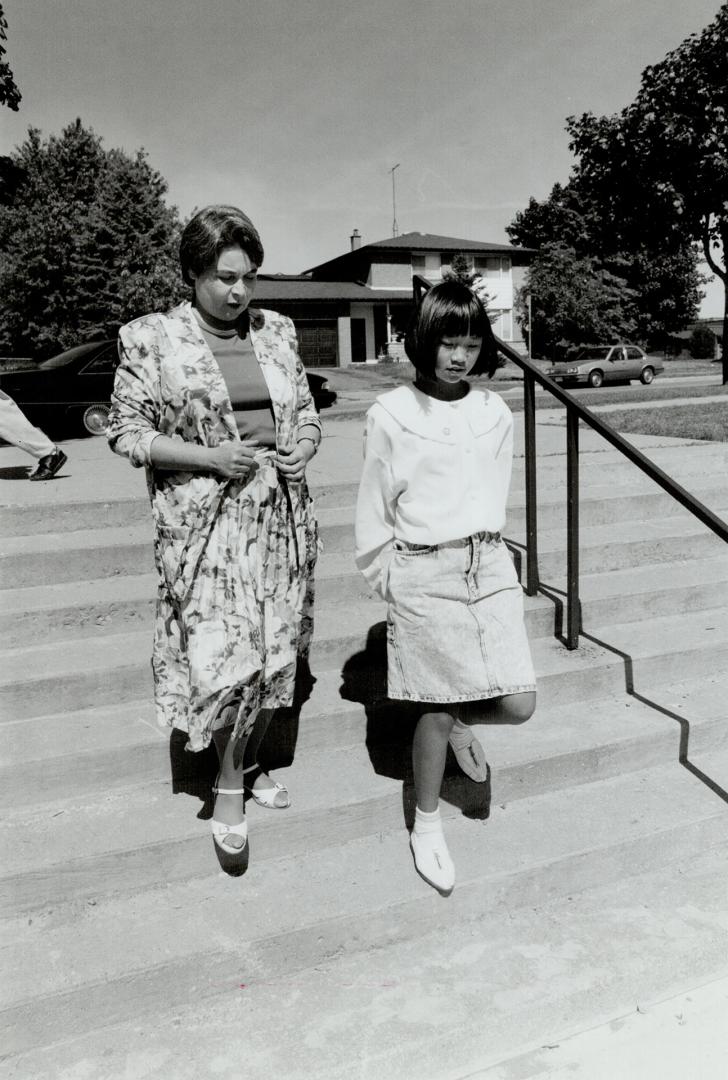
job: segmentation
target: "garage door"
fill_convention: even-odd
[[[320,323],[296,322],[296,328],[299,346],[299,352],[304,365],[308,367],[327,366],[338,366],[338,336],[337,325],[334,320]]]

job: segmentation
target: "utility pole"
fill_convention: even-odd
[[[399,162],[389,170],[392,177],[392,197],[393,211],[392,234],[393,238],[398,236],[398,227],[396,217],[396,207],[395,184],[395,171],[399,166]]]

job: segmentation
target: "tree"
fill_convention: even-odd
[[[714,21],[698,34],[691,35],[661,62],[644,70],[637,99],[617,116],[597,118],[590,114],[569,120],[573,151],[579,156],[579,182],[604,190],[606,184],[615,184],[611,198],[612,220],[640,225],[642,234],[662,232],[667,248],[681,238],[698,242],[712,271],[722,280],[724,287],[723,348],[723,382],[728,383],[728,356],[725,345],[728,328],[728,271],[725,264],[728,247],[728,4],[722,5]]]
[[[698,359],[713,359],[715,355],[716,337],[709,327],[702,325],[698,325],[692,332],[689,343],[689,349],[691,357]]]
[[[472,262],[462,253],[457,253],[452,256],[449,267],[443,275],[446,280],[455,280],[470,286],[474,277]]]
[[[596,257],[580,256],[570,247],[559,244],[546,244],[529,267],[526,284],[516,295],[516,305],[519,321],[524,325],[528,324],[528,299],[530,293],[532,325],[528,327],[531,353],[553,359],[571,345],[606,343],[622,338],[633,338],[637,324],[637,294],[626,284],[625,280],[605,269]]]
[[[7,51],[3,43],[7,40],[7,21],[0,3],[0,105],[7,105],[12,111],[18,111],[22,96],[15,82],[12,70],[4,57]]]
[[[0,342],[6,351],[43,357],[86,340],[114,335],[122,323],[148,311],[167,307],[181,296],[184,288],[179,276],[177,254],[180,227],[176,209],[165,205],[166,181],[150,166],[142,150],[131,156],[120,150],[104,150],[101,138],[78,120],[44,142],[39,131],[31,128],[26,141],[11,158],[17,187],[5,195],[5,204],[0,206],[0,288],[4,300],[0,316]]]
[[[518,213],[507,230],[513,243],[540,250],[554,245],[571,249],[578,258],[593,260],[609,276],[620,279],[639,301],[636,306],[630,302],[629,323],[636,340],[653,345],[664,342],[665,338],[682,328],[696,316],[702,279],[697,268],[697,255],[692,241],[672,232],[668,244],[663,230],[647,231],[638,216],[630,222],[617,213],[613,205],[616,181],[587,184],[576,166],[568,183],[555,185],[547,199],[540,203],[532,197],[526,209]],[[556,263],[546,260],[556,270]],[[558,281],[552,285],[558,291]]]

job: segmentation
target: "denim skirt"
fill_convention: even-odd
[[[440,703],[474,701],[535,690],[535,676],[524,623],[523,594],[509,551],[499,535],[483,532],[468,537],[435,545],[419,545],[395,540],[387,587],[388,611],[387,629],[388,695],[392,699]]]

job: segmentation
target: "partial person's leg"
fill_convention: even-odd
[[[274,709],[260,709],[245,749],[245,785],[259,804],[272,808],[286,809],[290,804],[289,793],[284,784],[274,781],[263,771],[258,763],[259,750],[267,731],[274,713]]]
[[[240,826],[245,820],[244,802],[243,759],[245,748],[245,741],[231,739],[238,710],[237,704],[232,704],[224,707],[221,711],[217,728],[213,730],[212,737],[218,756],[220,767],[216,785],[220,792],[216,796],[213,817],[213,821],[229,826]],[[242,850],[246,844],[247,836],[244,829],[239,831],[226,833],[224,837],[224,843],[226,847]],[[222,794],[223,790],[234,794]]]
[[[536,692],[531,691],[522,693],[507,695],[482,702],[464,704],[457,715],[449,741],[459,765],[463,772],[476,782],[484,782],[488,775],[488,765],[483,747],[472,731],[472,725],[491,723],[519,724],[528,720],[535,710]]]
[[[493,723],[518,724],[526,722],[533,715],[536,705],[536,691],[525,692],[505,695],[483,701],[471,703],[465,708],[459,718],[464,726]]]
[[[473,781],[481,783],[486,781],[488,777],[488,765],[483,747],[464,718],[467,717],[467,703],[458,710],[449,739],[449,744],[462,771]]]
[[[448,740],[453,728],[454,716],[443,709],[422,714],[418,722],[413,741],[413,767],[416,797],[415,821],[411,837],[411,846],[417,870],[426,880],[441,892],[449,892],[454,886],[455,874],[442,829],[439,808],[439,797],[445,768]]]
[[[7,441],[26,452],[36,459],[40,459],[53,453],[56,448],[53,442],[38,428],[33,426],[15,402],[6,394],[0,391],[0,436]]]

